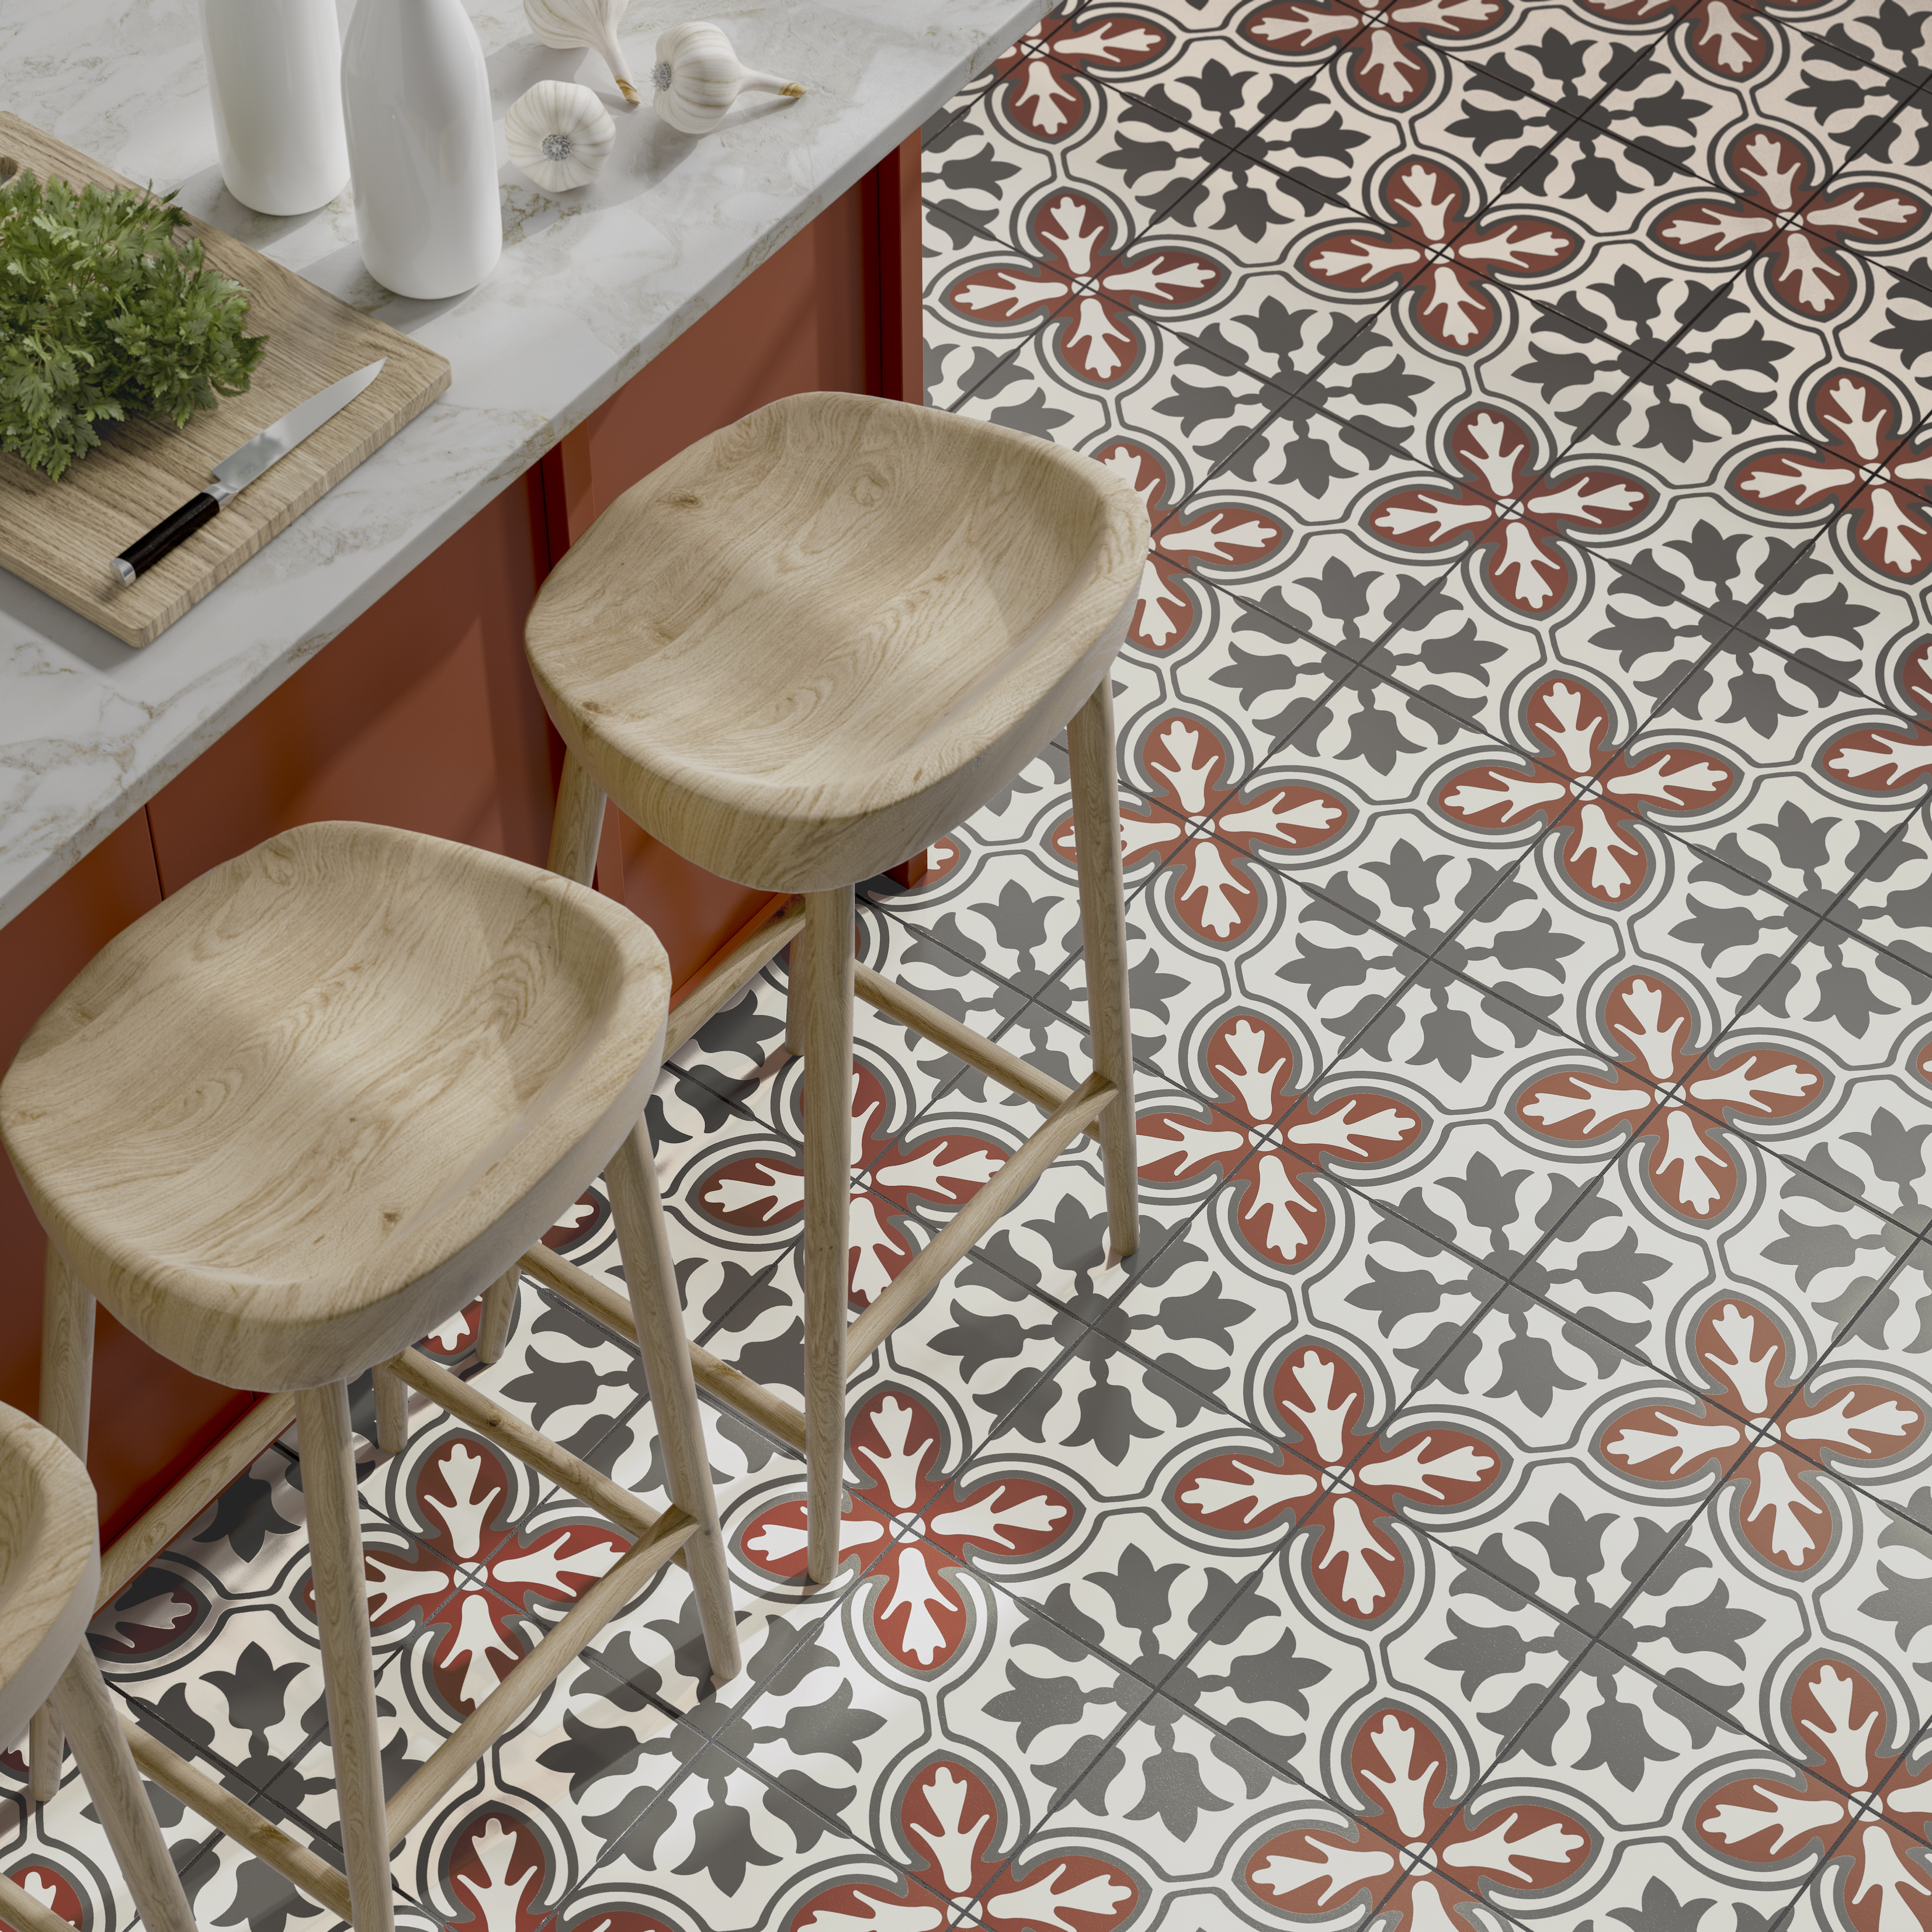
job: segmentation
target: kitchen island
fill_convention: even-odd
[[[144,650],[130,650],[20,580],[0,572],[0,1057],[9,1058],[46,1002],[116,931],[206,869],[289,825],[334,817],[393,823],[544,862],[559,752],[522,661],[522,622],[542,577],[605,503],[681,447],[778,395],[824,388],[920,398],[918,128],[1038,10],[1004,0],[746,0],[708,10],[748,63],[799,80],[803,99],[747,97],[712,135],[686,136],[622,99],[596,56],[543,48],[512,0],[472,0],[499,118],[539,78],[578,80],[604,98],[619,128],[610,165],[589,187],[551,196],[502,166],[503,260],[477,290],[442,302],[393,298],[363,269],[348,194],[310,216],[256,216],[226,194],[216,166],[195,0],[81,0],[56,8],[0,0],[0,105],[133,178],[178,189],[182,206],[446,356],[454,373],[447,393]],[[101,1316],[89,1464],[100,1493],[110,1582],[178,1528],[182,1510],[272,1434],[277,1410],[184,1376]],[[706,875],[610,814],[597,880],[658,928],[681,985],[769,914],[767,898]],[[36,1406],[42,1237],[10,1173],[0,1174],[0,1401]],[[620,36],[641,76],[659,32],[690,15],[676,0],[633,0]]]

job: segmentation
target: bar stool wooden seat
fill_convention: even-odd
[[[847,1377],[1076,1136],[1094,1129],[1103,1151],[1112,1249],[1125,1256],[1138,1244],[1130,1044],[1109,669],[1133,610],[1149,531],[1143,504],[1124,482],[1092,461],[1006,428],[870,397],[821,393],[778,401],[682,452],[611,505],[546,580],[526,626],[526,650],[547,708],[568,748],[550,862],[568,878],[590,880],[606,798],[674,850],[731,880],[800,897],[686,997],[673,1021],[671,1052],[788,941],[792,946],[787,1043],[806,1058],[805,1408],[796,1407],[700,1356],[699,1383],[806,1455],[809,1576],[823,1582],[837,1568]],[[1094,1058],[1090,1077],[1072,1091],[854,961],[854,885],[919,853],[999,791],[1066,724]],[[848,1330],[850,1072],[854,994],[1051,1111],[1048,1120]],[[590,1312],[622,1327],[622,1305],[582,1271],[533,1250],[525,1264]]]
[[[50,1431],[16,1410],[0,1404],[0,1749],[10,1749],[50,1696],[73,1740],[82,1778],[143,1922],[163,1932],[195,1932],[194,1919],[85,1632],[94,1612],[100,1564],[96,1495],[80,1461]],[[21,1932],[72,1932],[67,1923],[11,1880],[0,1876],[0,1912]]]
[[[497,855],[382,826],[321,824],[280,835],[175,893],[110,943],[43,1015],[0,1087],[0,1134],[50,1240],[41,1411],[77,1454],[83,1450],[95,1299],[162,1354],[231,1388],[294,1391],[346,1877],[131,1726],[135,1757],[148,1774],[365,1932],[392,1925],[388,1852],[664,1561],[686,1551],[715,1675],[737,1671],[736,1628],[690,1367],[669,1269],[652,1163],[638,1123],[659,1065],[670,978],[662,946],[644,924],[602,896]],[[376,1366],[382,1447],[400,1446],[406,1384],[612,1518],[635,1542],[385,1806],[346,1385]],[[602,1169],[607,1175],[674,1506],[660,1514],[409,1346],[496,1282]]]

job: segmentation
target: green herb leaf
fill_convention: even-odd
[[[166,196],[140,190],[74,189],[24,170],[0,188],[0,447],[56,480],[101,440],[94,425],[141,414],[185,425],[194,413],[248,389],[266,340],[242,332],[249,302],[246,290],[205,267],[200,241],[177,237],[188,218]]]

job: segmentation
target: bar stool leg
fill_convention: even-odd
[[[372,1371],[376,1409],[377,1448],[382,1457],[398,1454],[406,1444],[409,1433],[407,1385],[391,1370],[380,1365]]]
[[[855,904],[852,886],[806,896],[808,948],[803,1102],[806,1186],[803,1285],[808,1522],[807,1570],[813,1583],[828,1582],[837,1570],[842,1516],[848,1294]]]
[[[1067,732],[1094,1070],[1110,1080],[1118,1090],[1096,1122],[1102,1153],[1112,1253],[1118,1259],[1133,1254],[1138,1245],[1137,1171],[1130,1007],[1129,1000],[1121,846],[1110,678],[1106,677],[1071,722]]]
[[[643,1364],[674,1502],[700,1526],[685,1550],[715,1684],[721,1685],[737,1676],[742,1666],[722,1533],[712,1486],[674,1265],[670,1257],[648,1131],[641,1120],[606,1166],[605,1174]]]
[[[506,1348],[521,1273],[520,1265],[514,1266],[484,1292],[478,1351],[480,1361],[491,1365],[500,1359]]]
[[[195,1922],[95,1659],[84,1640],[52,1694],[62,1724],[70,1736],[87,1789],[144,1924],[161,1932],[196,1932]]]
[[[574,754],[567,752],[555,806],[548,869],[587,886],[592,880],[607,801],[605,795]]]
[[[808,1005],[808,992],[810,980],[808,932],[800,932],[790,943],[786,1006],[785,1047],[793,1057],[802,1059],[806,1052],[806,1016]]]
[[[38,1420],[84,1462],[88,1444],[96,1305],[50,1240],[47,1247],[44,1276],[44,1321]],[[36,1712],[31,1723],[29,1739],[29,1792],[36,1804],[50,1802],[58,1792],[64,1744],[62,1724],[50,1703]]]
[[[297,1394],[298,1438],[332,1746],[355,1932],[393,1932],[394,1912],[364,1566],[346,1387],[336,1382]]]

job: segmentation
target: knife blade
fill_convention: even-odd
[[[380,374],[387,358],[380,358],[321,390],[240,446],[210,471],[214,483],[137,539],[115,560],[116,572],[127,585],[214,516],[225,502],[245,488],[360,395]]]

